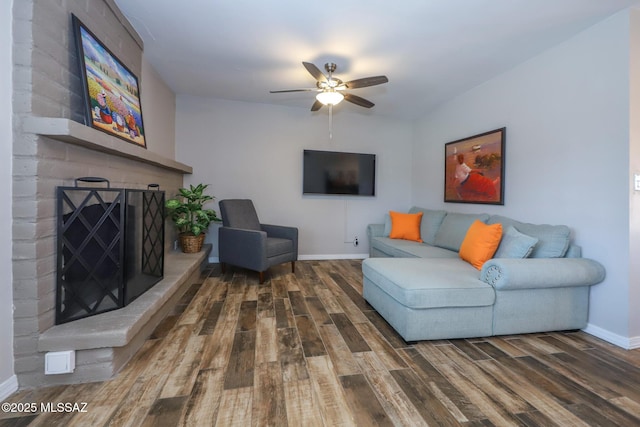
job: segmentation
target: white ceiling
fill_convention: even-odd
[[[314,2],[302,0],[115,0],[143,39],[146,57],[175,93],[305,108],[309,109],[314,101],[314,92],[270,94],[269,90],[314,87],[315,81],[302,65],[302,61],[312,62],[324,71],[324,62],[335,62],[338,67],[335,75],[344,81],[375,75],[387,75],[389,83],[379,86],[352,90],[353,93],[377,104],[369,110],[343,101],[337,108],[362,114],[372,114],[411,119],[419,117],[438,105],[507,70],[624,8],[640,4],[640,0],[396,0],[350,0]],[[310,114],[327,114],[325,109]]]

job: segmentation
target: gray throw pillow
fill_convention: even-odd
[[[487,224],[502,223],[503,229],[513,226],[520,232],[533,237],[538,238],[538,242],[529,256],[531,258],[545,258],[564,257],[570,243],[570,231],[569,227],[562,225],[532,224],[520,222],[500,215],[492,215]]]
[[[527,235],[520,232],[513,226],[509,226],[506,231],[494,256],[494,258],[527,258],[533,250],[539,239]]]

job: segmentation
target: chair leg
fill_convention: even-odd
[[[262,271],[260,272],[259,273],[259,284],[263,284],[264,282],[264,272]]]
[[[292,273],[295,273],[295,261],[292,261],[291,264],[291,269]]]

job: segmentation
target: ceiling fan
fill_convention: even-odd
[[[318,92],[316,99],[310,110],[315,112],[325,105],[331,107],[344,100],[366,108],[372,108],[375,104],[370,101],[358,96],[345,92],[348,89],[355,89],[383,84],[388,82],[387,76],[375,76],[362,78],[345,82],[333,76],[333,73],[338,66],[334,63],[327,63],[323,66],[329,75],[325,75],[314,63],[302,62],[307,71],[316,79],[316,88],[295,89],[270,91],[270,93],[277,93],[298,92],[313,91]]]

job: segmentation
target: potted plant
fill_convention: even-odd
[[[216,213],[213,209],[204,209],[204,205],[209,202],[214,200],[214,197],[203,193],[209,185],[199,184],[196,186],[190,185],[189,188],[179,188],[179,197],[173,198],[166,201],[165,206],[179,233],[180,245],[184,253],[195,253],[200,251],[204,241],[205,233],[212,221],[220,221]]]

